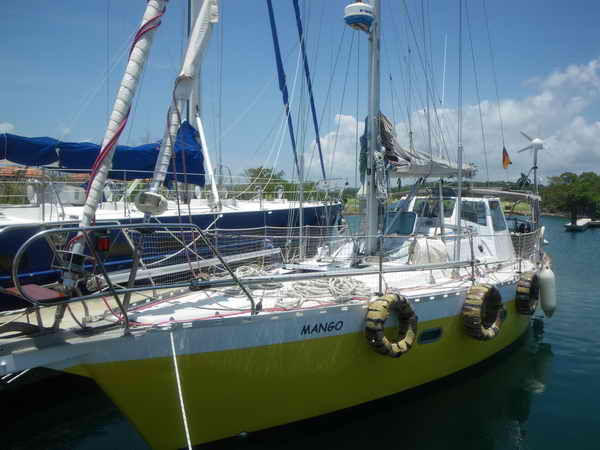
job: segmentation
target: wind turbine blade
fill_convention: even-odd
[[[531,145],[528,146],[520,150],[518,150],[518,153],[520,153],[524,151],[532,149],[534,147]]]
[[[532,141],[534,140],[524,132],[522,131],[519,132],[527,139],[531,142]]]

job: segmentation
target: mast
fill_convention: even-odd
[[[190,121],[197,114],[201,115],[202,110],[201,107],[202,106],[199,98],[201,91],[201,85],[202,81],[201,77],[202,69],[201,65],[198,65],[196,82],[193,87],[190,97]],[[189,26],[193,27],[194,23],[192,18],[198,18],[204,0],[189,0],[189,14],[191,25]],[[191,36],[191,28],[188,34],[188,40]]]
[[[192,26],[192,17],[197,17],[192,15],[192,0],[187,0],[186,11],[187,9],[186,20],[186,36],[189,42],[191,36]],[[192,112],[191,108],[192,108],[191,104],[192,94],[190,96],[185,102],[185,119],[189,124],[191,121]]]
[[[374,157],[375,152],[380,150],[380,128],[379,123],[380,101],[380,0],[373,0],[372,4],[374,20],[370,27],[369,40],[369,52],[370,56],[369,77],[369,124],[367,166],[367,239],[366,248],[367,254],[373,254],[377,248],[377,235],[379,227],[379,203],[377,197],[377,189],[375,184],[376,176],[376,171]]]
[[[103,141],[102,149],[95,163],[96,174],[92,173],[91,184],[85,204],[81,223],[82,227],[90,226],[95,219],[95,212],[102,197],[102,193],[109,171],[112,167],[112,158],[120,135],[126,125],[132,102],[146,61],[153,41],[154,31],[160,24],[160,19],[166,8],[166,0],[149,0],[147,4],[140,28],[136,34],[131,48],[128,62]]]
[[[120,136],[126,125],[134,95],[135,95],[152,43],[155,30],[161,24],[160,19],[165,12],[167,0],[148,0],[141,24],[135,36],[130,50],[128,63],[117,95],[99,154],[93,166],[89,182],[87,195],[80,226],[87,227],[95,223],[95,213],[99,203],[102,199],[103,189],[112,165],[112,158]],[[85,246],[85,241],[81,232],[71,251],[76,254],[82,254]],[[77,276],[70,271],[65,273],[64,279],[66,288],[72,287]]]
[[[218,22],[218,0],[205,0],[193,25],[181,70],[175,82],[173,96],[168,115],[168,122],[158,155],[151,184],[148,191],[140,193],[136,201],[136,205],[139,210],[145,213],[145,221],[152,215],[161,214],[166,207],[166,200],[159,192],[165,180],[169,166],[177,134],[186,104],[190,99],[197,101],[198,97],[195,93],[199,71],[200,61],[210,38],[213,25]],[[190,104],[191,109],[196,109],[195,104]],[[218,194],[214,201],[219,203]],[[203,145],[203,155],[207,155]]]
[[[205,135],[204,128],[201,118],[202,114],[201,90],[202,82],[202,64],[197,64],[195,84],[193,83],[190,99],[191,116],[195,119],[196,127],[199,133],[200,142],[204,160],[205,172],[209,177],[215,208],[220,210],[222,206],[217,185],[217,182],[208,150],[208,146]],[[206,0],[190,0],[190,15],[193,19],[199,17],[203,4]],[[220,14],[218,10],[215,14]]]
[[[369,37],[369,71],[368,80],[369,86],[368,119],[365,125],[367,129],[367,173],[365,178],[366,206],[367,235],[365,252],[370,256],[377,251],[378,243],[378,233],[380,225],[379,214],[379,206],[376,183],[376,177],[375,152],[380,151],[380,126],[379,121],[380,107],[380,0],[372,0],[371,4],[360,1],[352,3],[345,7],[345,23],[354,29],[366,32]]]

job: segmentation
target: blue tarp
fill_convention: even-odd
[[[9,160],[16,163],[31,166],[49,165],[59,160],[59,167],[67,169],[71,172],[89,171],[93,164],[100,150],[100,146],[89,142],[80,143],[62,142],[48,137],[34,138],[28,138],[10,134],[2,134],[0,138],[0,158]],[[175,147],[175,165],[172,158],[165,184],[170,185],[174,178],[173,172],[178,172],[177,181],[204,186],[205,182],[202,152],[196,138],[198,133],[188,122],[184,122],[178,131]],[[124,180],[129,180],[141,178],[151,178],[154,170],[160,146],[160,142],[133,147],[120,145],[116,148],[113,158],[113,169],[109,174],[109,178]]]
[[[18,164],[29,166],[48,165],[58,161],[57,147],[58,141],[48,137],[28,138],[7,133],[0,135],[0,158],[5,159]]]
[[[113,157],[113,170],[109,174],[109,178],[115,179],[126,180],[141,178],[151,178],[158,152],[159,144],[154,143],[135,147],[118,145]],[[69,172],[88,171],[92,166],[100,150],[100,146],[92,143],[60,143],[59,148],[59,167],[69,169]],[[127,172],[120,172],[124,170]]]
[[[177,181],[184,182],[201,186],[205,186],[203,156],[200,145],[198,143],[198,132],[185,120],[178,131],[175,146],[175,161],[171,160],[169,167],[169,173],[166,178],[166,183],[169,187],[174,178],[173,173],[178,172]],[[183,171],[189,175],[182,175]]]

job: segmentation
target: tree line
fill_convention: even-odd
[[[542,197],[542,211],[550,213],[555,213],[568,215],[573,219],[580,217],[600,218],[600,175],[593,172],[584,172],[579,175],[571,172],[566,172],[558,176],[548,177],[546,184],[538,186]],[[283,171],[277,172],[269,168],[258,167],[258,168],[247,169],[242,173],[254,187],[247,195],[256,195],[254,191],[256,187],[260,186],[264,194],[274,196],[277,190],[283,188],[285,198],[293,198],[298,189],[298,184],[287,180]],[[534,187],[527,175],[523,174],[517,181],[498,181],[482,182],[469,180],[465,182],[465,188],[474,187],[494,187],[506,190],[533,191]],[[410,190],[410,185],[398,185],[390,187],[390,195],[392,200],[400,198]],[[347,186],[342,192],[342,199],[349,202],[356,197],[358,188]],[[438,182],[424,183],[422,188],[433,193],[438,191]],[[304,188],[308,192],[314,192],[315,184],[307,181]],[[445,183],[449,187],[455,187],[454,183]],[[245,188],[239,185],[238,189],[242,190]]]
[[[566,172],[558,176],[548,178],[549,183],[541,188],[543,211],[547,212],[568,214],[573,222],[578,217],[589,217],[594,219],[600,217],[600,175],[593,172],[584,172],[579,175],[571,172]]]

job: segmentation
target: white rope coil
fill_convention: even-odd
[[[322,278],[324,279],[309,280],[294,282],[290,288],[285,290],[285,296],[291,299],[281,299],[276,306],[285,307],[301,307],[303,303],[307,301],[324,302],[331,302],[332,300],[338,303],[344,303],[358,296],[363,297],[371,297],[371,291],[364,282],[351,278]]]

